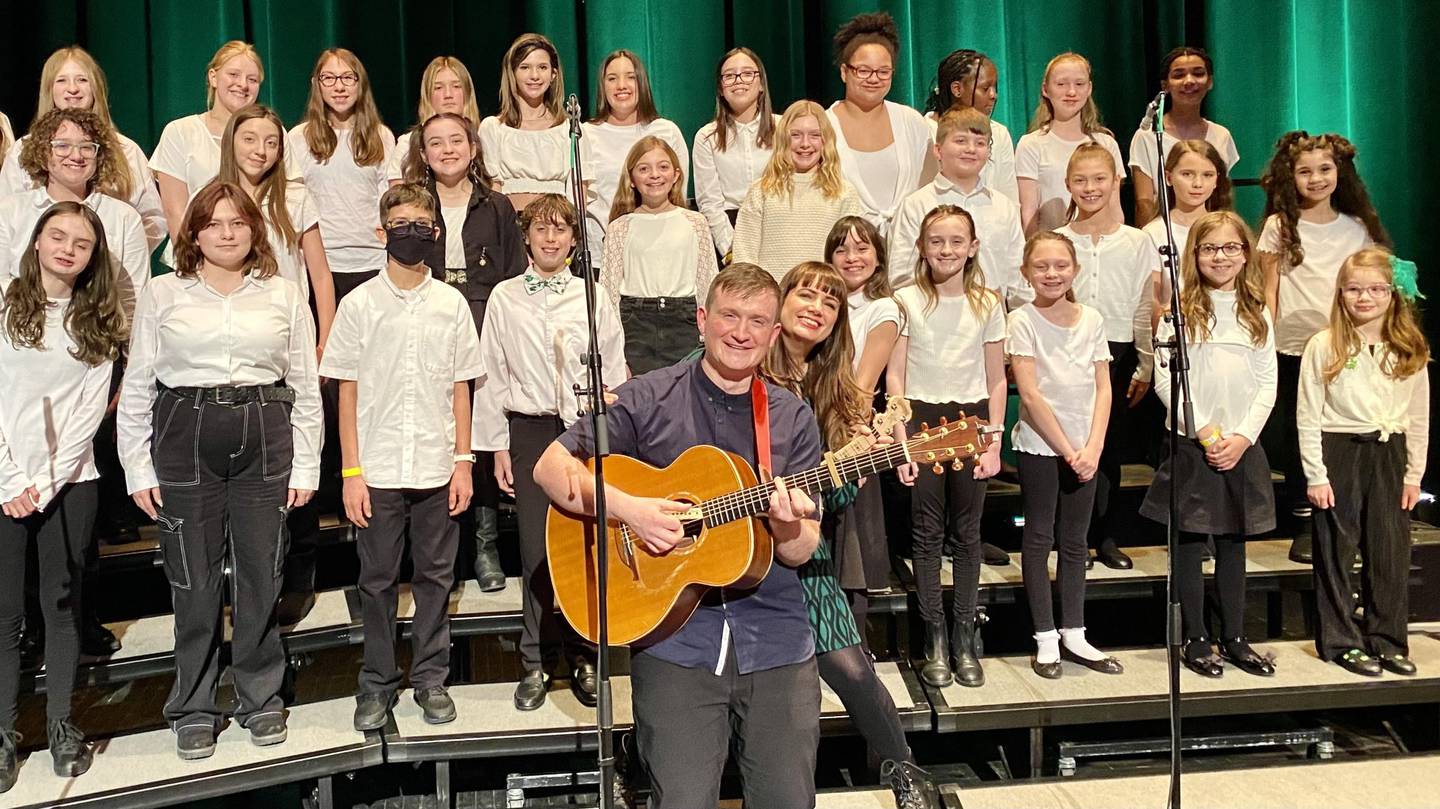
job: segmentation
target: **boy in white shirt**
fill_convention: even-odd
[[[444,685],[449,673],[448,599],[459,542],[458,516],[468,508],[472,492],[469,381],[480,376],[479,342],[468,303],[458,291],[433,279],[424,261],[436,242],[438,209],[432,195],[420,185],[402,184],[388,189],[380,200],[381,237],[389,257],[384,271],[346,297],[339,308],[321,368],[322,376],[339,380],[343,497],[347,517],[360,529],[357,538],[361,568],[358,582],[365,630],[364,657],[353,725],[361,732],[384,727],[402,677],[395,660],[397,590],[408,515],[412,566],[411,591],[415,606],[412,627],[414,698],[428,724],[451,722],[457,713]]]

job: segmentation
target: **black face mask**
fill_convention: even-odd
[[[422,228],[414,223],[386,229],[386,253],[398,263],[408,266],[420,264],[431,252],[436,241],[435,228]]]

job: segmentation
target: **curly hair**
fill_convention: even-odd
[[[403,178],[405,182],[425,185],[432,180],[431,171],[424,157],[424,132],[436,122],[448,120],[454,122],[462,128],[472,149],[472,156],[467,172],[468,177],[482,197],[488,194],[495,185],[495,181],[484,165],[483,148],[475,127],[467,118],[453,113],[438,113],[431,116],[413,130],[409,142],[409,151],[403,162]]]
[[[216,207],[222,200],[230,202],[236,213],[250,229],[251,239],[250,251],[243,261],[256,278],[268,278],[277,274],[278,266],[266,232],[266,224],[260,209],[247,193],[237,185],[216,178],[204,186],[189,203],[179,229],[179,235],[174,245],[175,274],[183,279],[196,277],[206,260],[198,242],[198,235],[210,225]]]
[[[953,217],[963,219],[967,224],[972,242],[978,237],[972,215],[962,207],[950,204],[943,204],[935,207],[925,216],[919,228],[916,244],[919,257],[915,271],[915,284],[925,298],[925,311],[928,315],[938,305],[940,296],[928,262],[924,257],[925,243],[930,229],[943,219]],[[998,302],[998,295],[986,286],[984,273],[978,252],[967,259],[962,270],[965,295],[977,316],[987,311],[990,306]]]
[[[1337,212],[1358,218],[1364,225],[1372,241],[1389,248],[1392,243],[1372,203],[1365,185],[1354,164],[1357,150],[1349,140],[1338,134],[1330,133],[1313,136],[1301,129],[1283,134],[1277,141],[1274,154],[1261,177],[1261,185],[1267,194],[1263,220],[1276,215],[1279,228],[1280,246],[1288,265],[1295,266],[1304,261],[1304,251],[1297,225],[1300,214],[1300,203],[1295,181],[1295,164],[1303,153],[1317,150],[1329,153],[1336,166],[1337,184],[1329,202]]]
[[[64,327],[75,344],[69,353],[77,360],[92,367],[118,359],[128,340],[128,325],[118,281],[124,274],[118,263],[108,250],[103,226],[97,214],[83,203],[68,201],[54,204],[42,214],[32,231],[28,245],[20,261],[18,274],[4,294],[4,331],[10,343],[17,348],[43,349],[48,301],[42,282],[42,269],[36,245],[49,222],[59,216],[77,216],[83,219],[93,234],[93,244],[89,260],[77,277],[64,317]]]
[[[1207,340],[1211,335],[1215,317],[1209,286],[1198,266],[1198,249],[1202,239],[1227,225],[1235,229],[1243,246],[1245,265],[1235,278],[1236,308],[1238,317],[1255,346],[1263,346],[1269,330],[1265,317],[1266,307],[1263,272],[1256,258],[1254,236],[1242,218],[1231,210],[1220,210],[1203,215],[1189,231],[1181,263],[1181,308],[1185,318],[1188,338],[1195,343]]]
[[[815,184],[827,199],[840,198],[844,185],[834,131],[823,108],[814,101],[802,99],[792,103],[786,110],[776,127],[776,146],[759,180],[761,191],[770,196],[790,196],[793,192],[795,167],[790,151],[790,131],[796,121],[805,117],[814,117],[822,134],[821,162],[813,169],[816,173]]]
[[[102,193],[128,203],[134,188],[134,179],[124,159],[115,130],[98,114],[87,110],[54,108],[37,120],[24,140],[19,157],[20,166],[38,185],[43,186],[49,182],[49,162],[51,155],[51,143],[62,124],[68,121],[80,129],[86,137],[100,146],[94,173],[86,190],[98,190]]]
[[[1207,141],[1199,139],[1190,139],[1177,142],[1171,149],[1165,160],[1164,170],[1167,175],[1175,171],[1181,159],[1187,154],[1195,154],[1209,161],[1216,171],[1216,185],[1204,205],[1206,211],[1232,210],[1233,206],[1233,184],[1230,178],[1228,167],[1216,148]],[[1169,205],[1173,208],[1175,204],[1175,194],[1167,179],[1163,186],[1168,196]]]
[[[1393,286],[1392,253],[1384,247],[1367,247],[1350,256],[1343,262],[1338,275],[1328,328],[1331,355],[1321,371],[1326,385],[1334,382],[1350,359],[1362,349],[1362,339],[1344,302],[1343,291],[1347,282],[1357,271],[1366,270],[1378,272]],[[1419,314],[1415,303],[1405,296],[1392,292],[1389,306],[1383,316],[1381,334],[1386,350],[1381,362],[1382,371],[1392,379],[1401,380],[1423,371],[1430,358],[1430,350],[1420,323]]]
[[[834,36],[833,41],[835,62],[837,67],[844,66],[859,48],[868,44],[876,44],[885,48],[893,60],[897,57],[899,50],[899,37],[894,17],[885,12],[859,14],[840,27]]]
[[[358,57],[350,50],[338,47],[325,49],[319,56],[312,71],[310,92],[304,116],[306,147],[316,162],[327,163],[337,147],[337,135],[329,120],[320,80],[323,67],[333,56],[356,74],[354,113],[351,126],[350,145],[353,161],[358,166],[377,166],[384,160],[384,146],[380,133],[383,125],[375,101],[368,74]]]

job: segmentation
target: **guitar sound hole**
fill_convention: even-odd
[[[684,538],[671,550],[670,554],[685,554],[697,548],[704,535],[705,527],[703,518],[694,518],[688,519],[682,518],[681,522]],[[695,507],[699,504],[700,500],[693,495],[687,493],[671,494],[668,499]]]

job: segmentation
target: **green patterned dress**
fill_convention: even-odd
[[[798,569],[809,617],[815,637],[815,651],[817,655],[860,644],[861,639],[851,608],[837,578],[832,548],[834,532],[839,514],[853,502],[857,488],[854,483],[826,493],[824,500],[825,519],[822,525],[822,536],[810,560]]]

